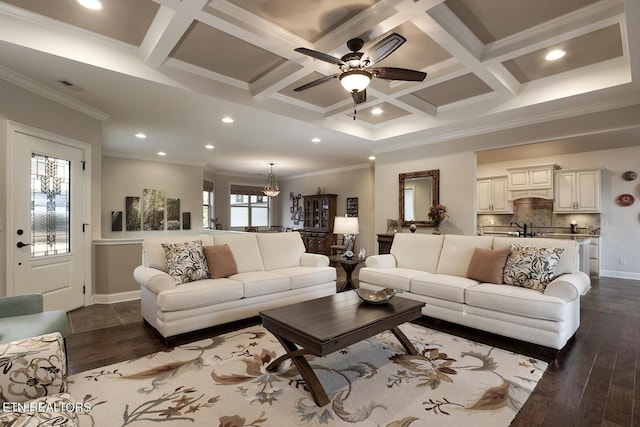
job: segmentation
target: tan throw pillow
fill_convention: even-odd
[[[204,246],[204,251],[208,266],[209,272],[211,278],[222,278],[238,273],[238,269],[233,255],[228,245],[224,244],[225,245],[209,246]]]
[[[503,280],[503,272],[505,264],[510,252],[509,248],[496,250],[490,249],[475,248],[467,270],[467,277],[481,282],[490,283],[501,284]]]

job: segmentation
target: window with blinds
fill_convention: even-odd
[[[249,226],[258,227],[269,227],[269,211],[270,207],[269,198],[262,192],[262,188],[244,185],[236,185],[232,184],[230,190],[230,209],[231,227],[245,227]]]

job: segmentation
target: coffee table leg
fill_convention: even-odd
[[[397,327],[390,328],[390,330],[402,345],[407,353],[411,355],[418,355],[418,352],[415,347],[401,330]]]
[[[276,337],[288,353],[274,360],[274,361],[265,368],[269,371],[275,370],[280,363],[287,358],[290,358],[305,382],[316,405],[320,407],[324,406],[329,403],[329,399],[318,378],[303,355],[305,349],[298,349],[296,344],[286,339],[276,335]]]

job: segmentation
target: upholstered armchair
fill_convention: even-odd
[[[83,405],[75,402],[67,392],[67,367],[63,340],[60,332],[53,333],[6,343],[0,345],[0,421],[0,425],[7,426],[79,426],[78,413],[85,409]]]
[[[43,311],[43,298],[42,294],[26,294],[6,297],[0,297],[0,344],[14,341],[25,338],[33,337],[54,332],[59,332],[64,339],[66,337],[67,327],[67,319],[66,312],[59,310]]]

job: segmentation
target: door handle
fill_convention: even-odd
[[[26,244],[20,241],[19,241],[16,246],[19,248],[22,248],[28,246],[32,245],[30,243],[26,243]]]

